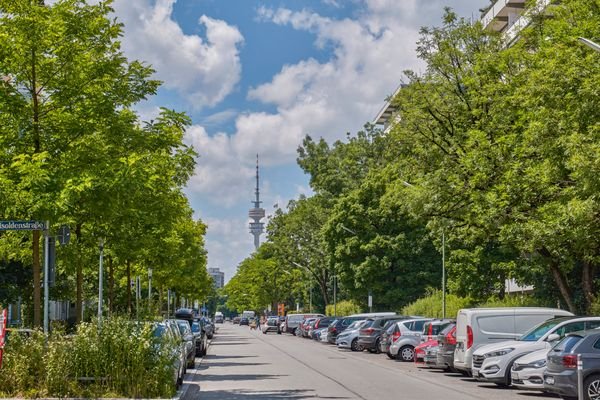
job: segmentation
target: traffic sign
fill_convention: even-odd
[[[0,221],[0,230],[45,230],[45,223],[42,221],[37,221],[32,220],[28,221]]]

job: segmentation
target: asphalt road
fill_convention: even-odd
[[[262,400],[287,399],[347,399],[378,400],[395,399],[494,400],[519,399],[523,400],[548,398],[541,394],[500,388],[493,384],[486,384],[455,374],[417,368],[411,363],[404,363],[389,359],[384,355],[339,350],[334,346],[296,337],[271,333],[264,335],[259,331],[227,323],[220,325],[207,354],[195,370],[189,370],[185,383],[189,385],[182,399],[223,400],[227,399],[236,400],[258,399]]]

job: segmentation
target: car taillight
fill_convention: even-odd
[[[368,329],[360,330],[360,335],[371,335],[374,331],[376,329],[372,328],[366,328]]]
[[[473,344],[473,332],[471,326],[467,325],[467,349],[471,348]]]
[[[577,355],[566,355],[562,357],[562,365],[567,368],[577,368]]]
[[[398,340],[401,336],[401,332],[399,331],[395,331],[392,336],[392,339],[394,342]]]
[[[430,324],[428,330],[428,335],[431,336],[433,335],[433,326],[434,325]]]
[[[454,345],[457,343],[456,340],[456,327],[454,327],[446,336],[446,340],[447,344]]]

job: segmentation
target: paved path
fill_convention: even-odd
[[[413,364],[390,360],[384,355],[340,351],[334,346],[296,337],[271,333],[265,335],[258,331],[251,331],[245,326],[222,324],[213,340],[207,355],[196,370],[188,372],[186,383],[190,385],[182,400],[199,399],[203,400],[296,399],[359,399],[363,400],[416,399],[470,400],[475,399],[495,400],[514,399],[545,399],[540,394],[501,389],[492,384],[484,384],[453,374],[415,368]]]

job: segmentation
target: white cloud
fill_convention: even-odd
[[[206,126],[217,125],[221,124],[230,120],[234,118],[238,115],[238,111],[234,109],[226,109],[228,110],[221,111],[210,115],[206,117],[202,120],[202,124]]]
[[[166,88],[175,90],[186,97],[194,107],[212,106],[220,102],[234,89],[240,78],[241,66],[239,55],[239,47],[243,42],[244,38],[236,27],[219,20],[202,15],[197,22],[206,29],[206,37],[185,34],[179,25],[172,17],[174,0],[117,0],[114,5],[117,16],[125,25],[125,34],[123,40],[123,48],[127,56],[150,63],[157,72],[157,78],[163,81]]]

